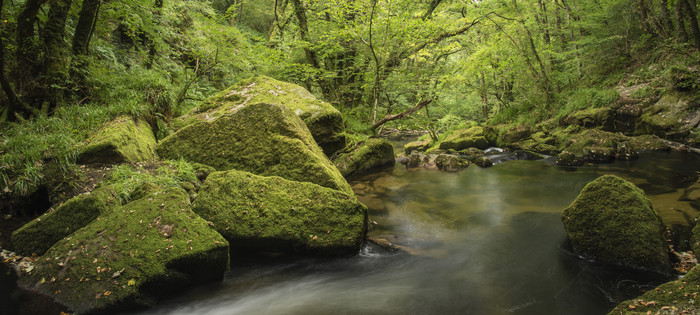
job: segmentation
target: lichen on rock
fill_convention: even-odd
[[[395,159],[392,143],[382,138],[371,138],[359,143],[352,151],[339,154],[332,160],[341,173],[345,177],[362,173],[375,168],[386,166],[394,165]]]
[[[149,161],[155,159],[155,151],[156,141],[151,127],[145,122],[141,120],[135,122],[131,117],[122,116],[110,122],[88,139],[80,150],[78,158],[78,163],[116,163]]]
[[[319,148],[306,126],[290,108],[277,104],[257,103],[245,106],[234,112],[226,114],[211,121],[200,121],[183,128],[158,143],[157,151],[160,157],[174,159],[184,158],[189,161],[208,165],[220,171],[234,169],[242,170],[265,176],[279,176],[290,180],[313,183],[352,194],[352,190],[338,170]]]
[[[317,99],[306,89],[298,85],[280,81],[264,76],[256,76],[240,82],[220,92],[209,98],[188,113],[176,119],[174,124],[178,129],[196,122],[205,121],[210,121],[251,104],[260,103],[278,104],[289,108],[304,121],[316,141],[325,153],[329,156],[345,146],[347,140],[344,133],[345,129],[341,113],[330,104]]]
[[[604,175],[586,185],[578,197],[562,214],[562,220],[568,237],[574,250],[583,255],[591,257],[602,263],[656,272],[662,274],[668,274],[672,271],[665,234],[665,228],[659,216],[652,207],[651,203],[642,190],[631,183],[612,175]]]
[[[367,209],[352,195],[306,182],[297,182],[277,177],[264,177],[245,172],[232,170],[212,173],[204,183],[193,205],[193,210],[206,220],[230,242],[232,248],[259,251],[275,251],[325,255],[344,255],[355,254],[360,250],[367,228]]]
[[[145,197],[103,213],[89,224],[55,244],[35,262],[35,269],[19,278],[18,285],[25,289],[49,296],[76,313],[90,313],[127,311],[152,305],[155,298],[191,284],[218,280],[222,279],[229,263],[228,242],[218,233],[210,228],[206,222],[191,211],[187,192],[177,188],[171,188]]]

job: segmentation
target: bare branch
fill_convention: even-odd
[[[388,115],[383,118],[374,124],[370,129],[375,130],[382,125],[387,122],[399,119],[402,119],[410,115],[426,106],[434,100],[430,99],[429,100],[421,101],[415,106],[399,114],[393,115]]]

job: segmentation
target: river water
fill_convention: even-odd
[[[427,169],[406,170],[400,163],[392,169],[355,179],[351,183],[360,200],[368,205],[373,226],[369,236],[384,239],[404,250],[387,251],[371,244],[367,245],[358,256],[328,260],[287,258],[275,256],[253,261],[241,259],[232,253],[232,268],[223,282],[199,288],[171,297],[143,314],[605,314],[620,301],[636,296],[666,280],[657,276],[604,267],[576,255],[570,251],[560,219],[560,212],[569,205],[588,182],[603,174],[614,174],[630,180],[645,190],[668,226],[685,231],[697,213],[688,203],[677,201],[685,187],[695,180],[700,167],[697,155],[673,153],[644,154],[639,160],[568,169],[555,166],[545,161],[509,161],[484,169],[474,166],[453,174]],[[677,248],[688,244],[677,240]]]

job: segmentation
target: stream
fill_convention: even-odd
[[[354,179],[351,183],[359,199],[369,207],[370,220],[374,222],[369,236],[386,240],[403,249],[389,252],[369,242],[356,257],[332,259],[296,259],[271,255],[259,260],[242,260],[232,252],[232,267],[221,283],[196,288],[169,298],[142,314],[605,314],[621,301],[634,297],[667,280],[658,276],[601,266],[575,254],[569,248],[560,218],[560,212],[569,205],[588,182],[604,174],[614,174],[629,180],[644,189],[667,226],[686,233],[697,212],[686,202],[677,201],[685,188],[696,180],[700,165],[698,155],[675,153],[647,153],[638,160],[572,168],[557,167],[546,161],[508,161],[486,169],[473,166],[459,172],[449,173],[426,169],[407,170],[401,163],[391,169]],[[683,250],[688,246],[681,233],[674,237],[677,249]],[[402,143],[396,143],[396,151],[400,150]]]

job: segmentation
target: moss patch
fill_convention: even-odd
[[[189,161],[209,165],[218,170],[238,169],[265,176],[280,176],[290,180],[315,183],[322,186],[340,190],[352,194],[351,188],[337,169],[323,153],[310,134],[307,127],[295,113],[287,107],[275,104],[259,103],[247,105],[234,112],[220,117],[210,122],[200,122],[189,125],[158,143],[157,152],[161,157],[174,159],[183,158]]]
[[[231,171],[212,173],[207,179],[193,205],[193,210],[203,218],[212,222],[215,229],[228,239],[232,247],[253,250],[268,250],[320,254],[324,255],[353,254],[358,252],[363,241],[367,227],[367,209],[354,196],[310,183],[289,181],[280,177],[264,177],[245,172]]]
[[[371,138],[362,142],[353,150],[347,153],[342,153],[332,160],[343,176],[347,177],[351,175],[362,173],[374,168],[391,165],[395,163],[394,153],[392,144],[384,138]]]
[[[57,208],[56,210],[47,213],[31,221],[22,227],[12,233],[12,243],[16,252],[22,255],[29,255],[33,254],[42,255],[54,244],[79,229],[93,221],[96,217],[110,208],[119,204],[118,200],[109,186],[103,188],[99,188],[88,194],[80,195],[71,199]]]
[[[565,118],[564,123],[576,125],[586,128],[600,128],[607,131],[613,131],[615,128],[614,124],[615,122],[614,112],[611,108],[603,107],[601,108],[593,108],[576,111]]]
[[[189,198],[183,190],[174,188],[163,192],[151,194],[146,197],[116,208],[101,215],[88,225],[52,246],[47,253],[37,260],[33,271],[20,277],[18,282],[21,287],[52,297],[75,312],[80,313],[128,310],[146,305],[153,301],[153,296],[165,294],[193,282],[202,282],[221,279],[228,266],[228,243],[221,235],[211,229],[206,222],[190,210]]]
[[[467,129],[458,130],[449,135],[445,140],[440,143],[439,149],[446,150],[450,150],[450,149],[458,151],[472,147],[480,149],[485,149],[489,146],[489,142],[485,139],[483,128],[478,126]]]
[[[135,162],[149,161],[155,159],[155,148],[156,142],[152,131],[149,125],[143,121],[136,122],[132,119],[128,117],[120,117],[109,123],[87,140],[80,151],[78,159],[79,163],[112,163]]]
[[[405,154],[408,156],[409,155],[414,151],[419,151],[423,152],[423,151],[427,150],[430,145],[431,140],[420,140],[418,141],[414,141],[404,145]]]
[[[563,211],[562,218],[566,232],[575,251],[604,263],[668,274],[672,270],[664,233],[665,228],[659,216],[653,209],[649,200],[640,189],[633,184],[613,175],[605,175],[587,184],[575,201]]]
[[[174,124],[178,129],[196,122],[205,121],[210,121],[237,110],[250,104],[265,103],[282,105],[289,108],[304,121],[316,141],[329,157],[336,151],[343,148],[346,144],[345,129],[341,113],[331,105],[315,98],[311,93],[301,86],[276,80],[265,76],[255,76],[230,87],[211,97],[185,115],[176,119]]]
[[[625,314],[697,314],[700,310],[698,310],[698,296],[700,293],[700,271],[695,267],[690,271],[681,279],[668,282],[634,299],[628,300],[621,303],[609,313],[610,315]]]

